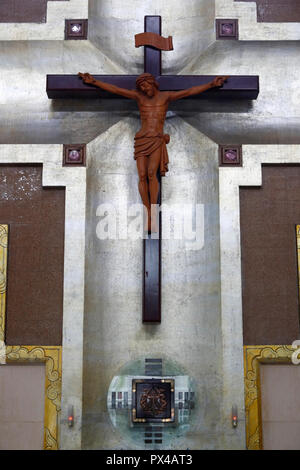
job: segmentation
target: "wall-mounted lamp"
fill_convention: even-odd
[[[235,428],[237,427],[238,423],[238,412],[237,407],[235,404],[232,408],[232,427]]]
[[[74,423],[74,410],[73,405],[69,405],[68,408],[68,425],[69,427],[73,427]]]

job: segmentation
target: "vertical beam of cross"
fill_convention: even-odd
[[[155,78],[161,75],[161,50],[148,46],[144,46],[144,72],[152,74]],[[144,21],[144,32],[150,32],[155,33],[161,35],[161,16],[145,16]]]
[[[143,241],[143,323],[157,323],[161,322],[161,214],[159,214],[158,229],[158,238],[154,239],[150,236]],[[144,72],[151,73],[154,77],[161,76],[161,51],[149,46],[144,46]],[[161,35],[161,16],[145,16],[144,29],[145,32],[152,32]],[[160,172],[158,171],[157,176],[160,187],[157,204],[161,205],[161,183]]]

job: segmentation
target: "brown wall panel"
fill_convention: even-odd
[[[234,0],[240,2],[250,2],[256,1],[257,5],[257,18],[258,22],[300,22],[300,4],[299,0]]]
[[[47,8],[47,0],[0,0],[0,23],[10,23],[14,22],[19,23],[42,23],[46,22]],[[69,1],[67,0],[59,0],[62,1]]]
[[[7,293],[6,324],[6,344],[11,345],[61,345],[62,331],[63,285],[65,192],[64,188],[42,188],[42,166],[4,166],[0,165],[0,223],[9,224],[8,274]]]
[[[283,166],[262,166],[263,182],[262,187],[240,188],[240,205],[242,268],[244,344],[249,345],[276,344],[290,344],[299,337],[299,305],[297,270],[296,230],[294,226],[300,222],[300,166]]]

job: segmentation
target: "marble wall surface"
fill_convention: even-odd
[[[9,23],[2,23],[0,29],[0,41],[7,41],[46,40],[64,40],[65,19],[82,19],[87,18],[88,12],[88,0],[70,0],[65,2],[60,0],[47,2],[47,6],[46,23],[27,23],[23,22]]]
[[[96,232],[98,222],[97,209],[101,203],[123,204],[128,205],[139,202],[135,164],[133,157],[133,137],[138,125],[138,119],[129,118],[117,124],[88,145],[87,194],[85,318],[84,339],[83,428],[83,448],[127,448],[127,444],[111,426],[106,404],[108,388],[112,378],[125,363],[139,357],[163,357],[178,360],[196,382],[199,405],[194,426],[185,438],[171,443],[172,448],[222,448],[223,433],[221,429],[222,377],[219,239],[218,180],[218,146],[179,118],[170,116],[166,124],[166,130],[172,137],[169,145],[170,173],[163,180],[163,202],[167,204],[196,203],[204,205],[204,244],[192,249],[187,240],[162,240],[162,323],[158,325],[142,325],[142,240],[98,240]]]
[[[141,2],[137,0],[124,1],[120,0],[90,0],[89,5],[89,18],[90,30],[89,39],[95,44],[109,57],[123,68],[126,73],[141,73],[143,64],[143,48],[134,49],[134,34],[144,32],[144,15],[162,15],[162,35],[166,37],[170,35],[174,37],[174,51],[164,54],[162,62],[164,73],[179,73],[182,68],[191,61],[196,51],[200,54],[215,40],[214,27],[215,8],[214,1],[208,0],[186,0],[182,2],[171,0],[165,3],[160,0],[145,0]]]
[[[216,14],[217,18],[239,18],[239,40],[254,41],[260,40],[267,41],[280,41],[299,40],[300,36],[299,23],[265,23],[257,22],[257,5],[255,1],[245,2],[238,2],[234,0],[215,0]]]
[[[76,74],[80,71],[103,74],[119,74],[124,72],[89,41],[0,41],[0,59],[2,65],[0,79],[1,126],[0,143],[87,143],[121,119],[137,109],[134,103],[117,100],[83,100],[48,100],[46,90],[46,74]],[[214,103],[203,101],[183,101],[175,103],[171,109],[178,113],[198,130],[205,134],[217,143],[280,144],[300,144],[299,124],[299,113],[300,66],[298,59],[300,47],[298,41],[252,41],[216,41],[201,55],[195,54],[191,63],[180,73],[213,75],[220,74],[256,74],[260,76],[260,94],[256,102],[244,102]],[[169,53],[163,51],[163,58]]]

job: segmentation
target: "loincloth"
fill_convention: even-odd
[[[135,137],[134,150],[134,158],[135,160],[140,157],[150,157],[153,152],[160,148],[161,157],[160,160],[160,175],[165,177],[165,174],[168,170],[168,164],[169,162],[167,149],[166,144],[168,144],[170,140],[170,136],[167,134],[159,134],[155,136],[147,136]]]

